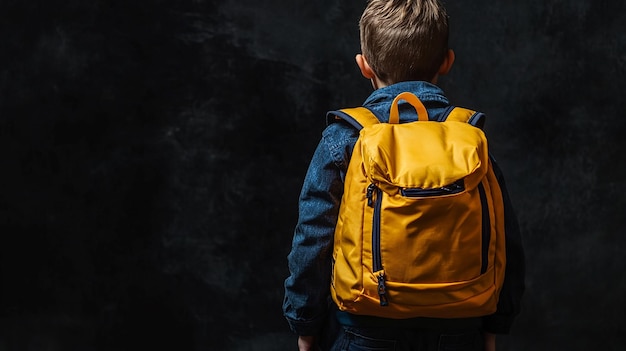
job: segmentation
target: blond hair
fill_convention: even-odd
[[[380,80],[388,84],[411,80],[431,81],[437,73],[448,51],[448,17],[445,9],[439,0],[370,0],[359,21],[361,47],[362,53],[370,66]]]

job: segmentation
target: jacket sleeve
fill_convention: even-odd
[[[317,335],[324,325],[329,310],[331,266],[334,234],[340,203],[343,192],[343,173],[333,154],[337,146],[323,138],[315,151],[309,166],[299,198],[299,216],[294,232],[291,250],[287,258],[290,275],[285,281],[284,286],[285,292],[283,304],[283,312],[291,330],[299,335]]]
[[[519,314],[522,296],[525,289],[525,259],[520,230],[516,215],[508,193],[502,172],[494,160],[492,159],[495,174],[502,192],[504,204],[505,222],[506,258],[505,278],[498,302],[497,311],[493,314],[484,318],[483,323],[483,327],[485,331],[496,334],[508,334],[515,318]]]

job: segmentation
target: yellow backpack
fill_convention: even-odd
[[[485,115],[456,107],[441,121],[429,121],[427,111],[421,101],[413,94],[406,92],[394,98],[388,123],[380,123],[372,112],[363,107],[331,111],[329,115],[344,119],[361,129],[348,167],[338,221],[335,231],[331,293],[340,310],[356,314],[398,319],[418,317],[451,318],[484,316],[495,312],[505,270],[504,210],[501,192],[490,163],[486,138],[482,130],[474,125]],[[409,102],[418,112],[418,121],[399,124],[398,104],[400,99]]]

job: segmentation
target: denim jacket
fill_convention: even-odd
[[[288,257],[290,276],[284,281],[285,293],[283,305],[283,311],[292,331],[300,335],[317,335],[323,327],[330,309],[330,282],[334,232],[343,191],[343,183],[354,145],[358,136],[358,130],[346,123],[339,121],[327,126],[314,153],[307,172],[299,198],[299,217],[294,233],[291,251]],[[483,329],[494,333],[508,333],[514,318],[519,312],[520,302],[524,287],[524,258],[518,224],[500,171],[496,164],[495,169],[503,193],[505,204],[505,221],[507,252],[507,263],[504,283],[496,314],[483,318]],[[442,90],[435,85],[425,82],[413,81],[399,83],[375,90],[365,101],[363,105],[373,111],[382,122],[388,121],[389,112],[393,99],[401,92],[408,91],[417,95],[424,104],[431,120],[436,119],[450,104]],[[401,123],[416,120],[417,116],[415,110],[403,101],[399,107]]]

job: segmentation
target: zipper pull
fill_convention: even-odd
[[[380,305],[383,306],[388,306],[388,300],[386,294],[386,289],[384,273],[382,271],[378,276],[378,292],[380,300]]]
[[[463,189],[463,181],[461,178],[461,180],[445,186],[441,187],[441,189],[447,192],[452,193],[460,191],[464,190]]]
[[[367,200],[367,204],[369,207],[373,207],[373,195],[375,188],[376,190],[376,185],[372,183],[367,187],[366,195],[368,202]]]

